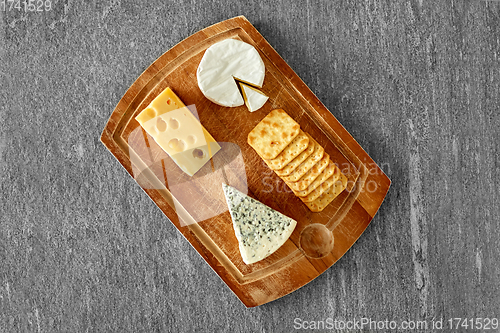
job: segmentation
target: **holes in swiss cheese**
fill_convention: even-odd
[[[184,141],[176,138],[172,139],[171,139],[168,144],[170,148],[176,152],[181,152],[185,150],[186,145]]]
[[[174,129],[172,130],[178,129],[180,125],[176,118],[170,118],[168,122],[168,124],[169,128]]]
[[[157,123],[156,126],[158,130],[158,131],[163,132],[167,129],[167,125],[165,121],[162,118],[158,117],[157,119]]]
[[[202,150],[197,148],[193,150],[192,154],[194,158],[203,159],[205,156],[205,152]]]
[[[190,145],[194,144],[195,142],[196,144],[197,139],[195,135],[189,135],[187,138],[187,143]]]

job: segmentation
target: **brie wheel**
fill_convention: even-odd
[[[241,81],[260,87],[262,87],[265,74],[265,66],[257,50],[250,44],[234,39],[226,39],[211,46],[206,50],[200,63],[197,70],[197,80],[200,89],[207,99],[221,106],[233,107],[243,105],[244,101],[239,91],[235,78]]]
[[[253,112],[261,108],[265,104],[269,97],[265,95],[257,89],[240,82],[238,82],[241,88],[245,104],[250,112]]]

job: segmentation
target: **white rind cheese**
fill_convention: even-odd
[[[257,50],[250,44],[234,39],[226,39],[211,46],[206,50],[200,63],[197,70],[197,78],[199,87],[203,94],[210,100],[218,105],[230,107],[240,106],[245,103],[240,93],[234,78],[262,88],[265,72],[265,66]]]
[[[291,235],[297,224],[295,220],[284,215],[228,185],[222,184],[224,192],[229,209],[242,258],[245,264],[251,264],[259,261],[269,256],[281,247]]]
[[[253,112],[261,108],[265,104],[269,97],[265,95],[257,89],[243,83],[238,82],[241,88],[244,100],[247,107],[250,112]]]

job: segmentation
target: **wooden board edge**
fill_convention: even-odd
[[[129,87],[115,108],[102,133],[100,140],[120,162],[130,175],[132,175],[130,163],[126,154],[113,140],[120,118],[126,111],[141,89],[154,77],[163,63],[168,62],[169,57],[184,49],[189,49],[189,43],[193,42],[203,34],[209,36],[220,32],[219,26],[225,23],[235,22],[257,42],[265,41],[264,46],[271,49],[275,54],[271,57],[281,62],[275,66],[286,69],[284,75],[289,78],[291,83],[297,91],[320,115],[333,132],[332,125],[341,129],[341,133],[337,133],[349,148],[355,148],[362,151],[364,157],[375,163],[370,157],[318,98],[256,29],[244,16],[238,16],[215,24],[201,30],[179,42],[161,56],[141,74],[137,80]],[[227,272],[222,272],[225,268],[216,269],[217,258],[210,260],[203,246],[195,246],[193,242],[199,243],[195,236],[186,228],[179,228],[168,215],[175,214],[173,210],[168,214],[159,207],[187,240],[217,274],[246,307],[252,307],[268,303],[285,296],[301,288],[323,273],[319,272],[313,277],[302,284],[278,297],[259,304],[243,299],[243,293],[234,286],[239,285],[237,281],[228,282],[235,279]],[[380,207],[388,191],[388,187],[379,206]],[[145,191],[150,198],[155,202],[151,195]],[[366,227],[356,239],[357,240],[366,229]],[[390,185],[390,179],[384,174],[386,178]],[[344,254],[354,245],[355,241]],[[258,38],[254,38],[256,33]]]

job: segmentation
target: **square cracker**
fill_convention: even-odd
[[[305,202],[308,208],[313,212],[321,212],[330,203],[346,188],[347,183],[347,179],[341,172],[339,179],[318,197],[314,200],[310,202]]]
[[[299,191],[294,191],[295,195],[299,197],[305,197],[317,188],[332,176],[336,176],[333,178],[335,182],[340,176],[340,170],[331,159],[328,165],[322,172],[305,190]],[[308,201],[314,200],[318,196],[322,194],[322,192],[312,199]]]
[[[274,159],[288,146],[299,133],[300,129],[299,124],[292,119],[283,109],[277,109],[272,111],[258,123],[254,129],[248,134],[247,141],[249,145],[253,147],[260,156],[265,159]]]
[[[309,138],[309,142],[307,148],[291,161],[281,169],[275,171],[276,174],[281,177],[290,175],[293,171],[313,153],[315,149],[316,145],[316,143],[309,134],[305,133],[308,137]]]
[[[302,197],[298,197],[304,202],[311,202],[315,200],[333,185],[338,181],[346,185],[347,183],[347,178],[339,171],[341,170],[337,168],[338,172],[334,173],[334,174],[323,182],[311,192],[307,195]]]
[[[302,152],[307,149],[310,140],[306,133],[300,130],[299,134],[295,137],[289,145],[285,147],[285,148],[276,158],[269,160],[264,160],[271,169],[276,170],[282,169],[284,167]]]
[[[298,166],[295,169],[290,175],[281,177],[285,182],[296,182],[310,170],[317,162],[323,158],[324,152],[324,148],[320,146],[316,141],[315,144],[315,148],[313,153],[303,162]]]
[[[288,182],[287,184],[294,192],[303,191],[307,189],[309,185],[311,185],[315,180],[328,166],[330,162],[330,156],[325,152],[322,159],[320,160],[296,182]]]

